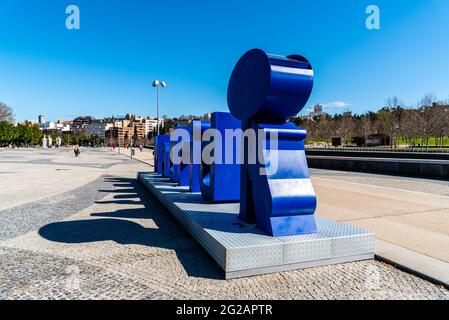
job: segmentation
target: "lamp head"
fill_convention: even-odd
[[[154,87],[158,87],[160,84],[161,83],[157,80],[154,81],[152,86]]]

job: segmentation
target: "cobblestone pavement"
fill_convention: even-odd
[[[120,175],[113,176],[110,171],[99,180],[76,189],[77,199],[85,199],[77,204],[63,205],[56,196],[44,217],[41,200],[28,204],[16,213],[9,209],[0,212],[1,221],[0,226],[0,299],[449,299],[449,291],[419,278],[377,261],[368,261],[273,274],[241,279],[223,280],[223,273],[208,255],[134,177],[136,170],[148,168],[128,161],[132,169],[127,173],[122,167]],[[5,222],[8,215],[21,217],[12,219],[9,223]],[[4,228],[25,231],[21,232],[4,232]],[[33,218],[35,208],[39,214]],[[104,195],[98,196],[98,188]],[[27,212],[30,218],[31,223],[26,218]]]
[[[106,185],[102,176],[96,180],[84,186],[66,193],[58,194],[42,200],[26,204],[0,211],[0,240],[6,239],[24,234],[37,229],[48,223],[62,219],[75,213],[88,206],[95,201],[105,196],[101,191]]]

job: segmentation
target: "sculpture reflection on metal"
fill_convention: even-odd
[[[171,163],[170,158],[170,154],[171,144],[169,138],[168,141],[166,141],[162,142],[162,151],[161,164],[162,170],[161,175],[168,178],[170,175]]]
[[[160,173],[158,174],[163,174],[163,143],[169,142],[170,140],[170,136],[168,135],[159,135],[154,138],[155,152],[154,151],[155,161],[155,172]]]
[[[179,181],[179,164],[174,164],[170,157],[170,164],[169,173],[169,177],[171,182],[178,183]],[[172,141],[170,148],[170,155],[172,151],[171,151],[174,145],[174,144]]]
[[[201,178],[200,183],[201,192],[204,200],[208,202],[231,202],[240,200],[240,167],[239,163],[225,164],[225,143],[215,143],[218,141],[222,142],[222,138],[225,137],[225,129],[237,129],[241,128],[241,122],[233,117],[230,113],[220,112],[216,112],[211,115],[211,128],[214,129],[214,136],[208,146],[214,146],[213,154],[211,154],[213,161],[205,162],[212,159],[204,159],[204,149],[206,144],[203,145],[202,152],[200,174]],[[232,142],[233,154],[236,154],[236,141]]]
[[[182,148],[178,148],[179,152],[174,152],[174,147],[178,144],[188,143],[188,141],[184,141],[180,135],[177,139],[172,133],[170,140],[171,145],[170,146],[170,172],[169,176],[171,182],[180,183],[181,177],[181,172],[184,172],[184,176],[187,176],[187,184],[188,186],[188,170],[186,170],[186,165],[182,166],[181,157],[182,159]],[[175,131],[177,130],[181,132],[184,130],[187,132],[187,128],[183,127],[175,127]]]
[[[211,128],[211,122],[207,121],[193,120],[190,125],[189,130],[191,134],[190,149],[190,155],[189,178],[189,187],[190,192],[201,192],[201,179],[200,172],[201,164],[201,155],[202,149],[205,145],[202,141],[202,135],[206,130]]]
[[[240,219],[248,223],[255,223],[258,228],[273,236],[282,236],[297,235],[317,232],[314,216],[317,204],[316,197],[310,178],[304,148],[305,130],[286,121],[301,111],[307,102],[312,91],[314,75],[311,64],[304,57],[297,55],[285,56],[269,55],[258,49],[248,51],[238,62],[230,79],[228,91],[228,103],[231,113],[242,122],[242,130],[262,130],[267,141],[255,148],[247,141],[243,141],[246,156],[250,150],[256,150],[257,154],[263,154],[264,159],[256,164],[250,164],[247,155],[241,168],[241,184]],[[268,140],[275,133],[278,137],[277,148],[273,148]],[[261,175],[262,170],[267,170],[266,175]],[[276,165],[277,170],[269,170]]]
[[[191,151],[192,132],[190,127],[186,128],[180,128],[185,130],[188,135],[188,139],[182,139],[181,144],[182,142],[182,145],[179,156],[181,160],[181,161],[178,167],[179,173],[178,172],[179,180],[179,186],[183,187],[187,187],[190,186],[190,156],[188,158],[189,161],[187,162],[182,161],[183,158],[184,160],[183,153],[188,151],[190,155],[191,154],[192,150]]]

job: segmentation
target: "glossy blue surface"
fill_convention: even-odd
[[[208,166],[202,159],[200,171],[201,175],[200,186],[203,199],[208,202],[225,202],[240,201],[240,165],[235,163],[233,164],[225,164],[225,143],[221,143],[221,158],[219,162],[215,157],[215,162]],[[241,122],[233,117],[230,113],[220,112],[212,113],[211,127],[221,134],[221,137],[214,136],[215,139],[225,138],[225,129],[236,129],[241,128]],[[234,141],[233,150],[235,155],[236,144]],[[202,149],[203,151],[205,146],[204,145]]]
[[[195,120],[191,122],[189,129],[191,133],[190,152],[191,150],[190,159],[189,182],[190,192],[201,192],[201,178],[200,174],[201,168],[201,152],[203,144],[201,139],[202,135],[206,130],[211,128],[211,121],[203,121]]]
[[[182,161],[178,168],[179,170],[179,186],[190,186],[190,158],[189,156],[189,161],[186,163]],[[189,137],[188,141],[182,140],[183,146],[183,150],[182,148],[181,152],[180,156],[183,157],[183,152],[190,149],[190,155],[192,151],[191,149],[192,133],[190,126],[189,128],[184,128],[189,135]]]
[[[268,55],[257,48],[246,53],[238,62],[229,81],[228,102],[230,110],[235,117],[242,120],[242,129],[262,130],[267,141],[257,146],[255,152],[263,151],[263,160],[255,164],[250,164],[247,156],[241,168],[241,197],[239,218],[248,223],[256,224],[257,227],[272,236],[283,236],[298,235],[317,232],[314,216],[317,204],[316,195],[310,180],[304,147],[304,140],[307,134],[305,130],[287,122],[288,118],[295,115],[302,110],[309,98],[313,87],[313,71],[309,62],[303,56],[293,55],[287,57]],[[272,134],[278,134],[277,146],[268,142]],[[245,153],[252,152],[247,141],[243,141]],[[261,170],[267,170],[266,174],[262,174]]]
[[[282,236],[297,235],[317,232],[314,216],[317,204],[316,196],[311,183],[304,148],[304,130],[289,123],[278,125],[279,141],[276,156],[265,156],[261,164],[252,165],[248,164],[243,165],[241,211],[239,216],[242,220],[256,224],[258,228],[273,236]],[[273,125],[266,126],[252,121],[249,126],[256,130],[261,129],[268,133],[273,130]],[[262,145],[263,151],[273,151],[267,143]],[[269,171],[265,176],[260,174],[261,168]],[[298,134],[291,134],[295,127]],[[269,170],[277,168],[271,172]]]
[[[249,51],[239,60],[232,73],[228,89],[228,105],[231,112],[239,120],[256,119],[267,122],[283,122],[300,112],[307,102],[312,91],[314,78],[312,67],[308,60],[299,55],[284,56],[270,55],[259,49],[254,49]]]
[[[180,165],[176,164],[173,164],[173,162],[171,162],[169,172],[169,177],[171,182],[179,183],[179,169]]]
[[[163,156],[163,149],[162,147],[163,143],[171,141],[170,140],[170,136],[168,135],[159,135],[154,138],[155,152],[154,151],[155,161],[155,172],[162,174],[163,172],[163,160],[162,162]]]
[[[181,160],[182,154],[182,149],[179,153],[175,153],[172,151],[174,146],[180,143],[184,143],[181,137],[175,138],[173,138],[173,134],[170,139],[171,145],[170,153],[173,153],[173,161],[170,162],[170,175],[169,175],[171,182],[175,182],[180,183],[181,177],[181,173],[184,172],[184,179],[186,179],[187,174],[187,182],[183,180],[184,186],[188,186],[188,170],[187,166],[182,164]],[[188,127],[176,127],[175,130],[184,130],[188,132]],[[187,143],[189,141],[184,141]]]
[[[167,177],[171,176],[170,175],[171,162],[170,159],[170,151],[171,145],[170,141],[167,141],[162,143],[162,165],[161,163],[162,169],[162,173],[161,171],[162,176]]]

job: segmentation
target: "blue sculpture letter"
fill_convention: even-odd
[[[310,178],[304,148],[304,142],[307,132],[286,120],[300,112],[309,99],[313,86],[313,70],[308,60],[301,56],[295,55],[286,57],[267,54],[261,50],[255,49],[246,53],[238,62],[230,79],[228,91],[228,103],[231,113],[242,122],[242,130],[254,130],[262,134],[267,141],[254,147],[249,141],[242,141],[245,153],[244,162],[241,168],[241,180],[240,219],[249,223],[255,223],[258,228],[273,236],[284,236],[304,234],[317,232],[314,216],[317,204],[316,197]],[[248,162],[248,152],[255,152],[263,158],[255,164]],[[273,146],[267,139],[277,135],[277,146]]]
[[[162,175],[164,171],[163,170],[163,156],[164,158],[163,149],[163,144],[170,141],[170,136],[168,135],[159,135],[154,138],[155,152],[154,154],[155,158],[155,172],[156,172]]]
[[[210,129],[211,125],[210,121],[205,121],[195,120],[191,122],[189,129],[191,133],[190,150],[190,165],[189,178],[190,182],[189,184],[190,188],[190,192],[201,192],[201,177],[200,173],[201,163],[201,154],[203,145],[202,140],[202,134],[208,129]]]
[[[190,127],[177,127],[173,133],[173,140],[176,140],[172,149],[174,160],[175,158],[180,165],[174,165],[174,170],[173,177],[176,177],[176,180],[179,184],[179,186],[190,186],[190,161],[192,134]],[[183,154],[187,152],[189,154]]]
[[[229,164],[224,162],[225,154],[225,145],[223,142],[223,138],[227,129],[239,129],[242,123],[233,117],[230,113],[220,112],[216,112],[212,114],[211,123],[211,129],[213,129],[212,141],[206,147],[213,147],[213,155],[211,155],[211,163],[206,163],[206,159],[202,156],[201,161],[200,176],[201,174],[200,186],[203,199],[208,202],[236,202],[240,200],[239,178],[240,176],[240,165],[236,163]],[[236,144],[232,141],[232,147],[235,154]],[[206,146],[203,146],[202,154]]]

